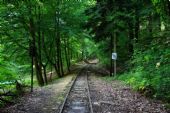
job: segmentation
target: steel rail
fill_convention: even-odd
[[[60,109],[59,113],[63,113],[65,104],[66,104],[68,97],[76,81],[78,77],[81,73],[82,72],[84,72],[82,71],[86,69],[82,69],[77,75],[71,85],[71,86],[66,95],[64,101],[61,106]],[[87,71],[85,76],[87,77],[85,77],[86,79],[85,78],[86,83],[87,87],[86,85],[87,91],[88,95],[87,93],[89,102],[90,113],[93,113],[93,110],[91,100],[89,88],[88,77],[88,73]]]
[[[91,71],[87,71],[86,78],[87,83],[86,81],[87,85],[87,89],[89,102],[90,106],[89,104],[90,108],[90,112],[93,113],[93,108],[90,94],[89,85],[88,79],[89,73]]]
[[[81,71],[76,75],[76,76],[73,82],[72,83],[70,88],[67,93],[63,103],[60,109],[59,113],[63,113],[64,107],[68,97],[75,83],[75,82],[77,79]]]

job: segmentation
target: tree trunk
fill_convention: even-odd
[[[41,50],[41,29],[40,27],[41,25],[40,26],[41,22],[40,18],[41,18],[40,6],[38,6],[38,55],[37,53],[38,62],[39,66],[38,64],[39,68],[39,72],[40,76],[43,76],[42,73],[42,63]],[[43,78],[44,77],[42,77],[42,78]]]
[[[44,78],[46,85],[48,84],[46,71],[46,66],[48,65],[43,65]]]
[[[59,31],[59,14],[57,13],[59,13],[58,9],[55,13],[55,31],[56,37],[55,35],[56,47],[56,55],[57,53],[56,57],[56,61],[57,59],[55,68],[56,72],[58,70],[57,74],[58,74],[59,77],[61,77],[61,73],[60,69],[61,71],[60,66],[60,44]]]
[[[135,42],[138,42],[139,36],[139,26],[140,28],[139,24],[140,26],[139,17],[139,13],[138,8],[136,8],[135,11]],[[135,6],[137,7],[139,6]]]
[[[31,59],[31,92],[33,92],[33,80],[34,70],[33,72],[34,68],[33,70],[34,64],[34,58],[32,54]]]
[[[42,86],[44,85],[44,81],[42,75],[42,70],[39,65],[37,57],[34,57],[34,61],[36,72],[37,80],[39,85]]]
[[[129,36],[129,46],[128,44],[129,52],[129,56],[132,56],[133,52],[133,48],[134,36],[133,27],[132,23],[128,23],[129,29],[128,28]]]
[[[70,46],[70,58],[72,61],[73,57],[73,53],[72,46]],[[82,60],[83,60],[83,59],[82,58]]]
[[[68,54],[67,52],[68,56],[68,64],[69,68],[71,66],[71,62],[70,59],[71,61],[70,55],[71,57],[70,52],[70,48],[69,39],[67,42],[67,50]]]
[[[41,70],[39,66],[38,60],[37,56],[38,57],[37,55],[36,42],[35,38],[36,34],[35,36],[36,33],[34,23],[34,19],[33,21],[31,9],[30,7],[30,14],[31,16],[29,20],[30,27],[30,31],[32,38],[33,52],[34,52],[33,55],[34,55],[33,58],[35,66],[36,71],[36,75],[37,79],[39,85],[42,86],[44,85],[43,76],[42,78]]]
[[[152,42],[153,38],[153,22],[152,13],[151,13],[148,18],[148,23],[149,21],[148,28],[148,33],[147,44],[148,45]],[[148,47],[149,46],[147,46],[147,47]]]
[[[60,58],[60,63],[61,75],[62,77],[64,75],[63,64],[62,55],[61,51],[61,47],[60,45],[59,58],[60,56],[59,60]],[[60,43],[61,45],[61,42]]]
[[[29,43],[29,55],[31,59],[31,92],[33,92],[33,83],[34,69],[34,57],[35,55],[34,52],[35,54],[34,50],[33,43],[30,38]]]
[[[70,72],[70,68],[68,58],[67,45],[67,39],[64,39],[64,46],[65,44],[64,48],[65,52],[65,56],[67,67],[68,72]]]

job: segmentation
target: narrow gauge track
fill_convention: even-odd
[[[88,68],[85,68],[81,70],[74,80],[67,94],[63,103],[59,112],[60,113],[93,113],[92,105],[89,91],[88,78],[87,80],[88,76],[88,72],[89,73],[87,69]]]

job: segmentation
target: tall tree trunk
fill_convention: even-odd
[[[29,19],[30,28],[30,32],[32,37],[32,43],[33,47],[34,55],[33,57],[36,71],[36,75],[38,83],[40,86],[43,86],[44,84],[43,78],[41,72],[40,73],[41,70],[39,66],[38,60],[37,56],[38,58],[37,54],[36,43],[35,37],[36,37],[35,33],[36,34],[34,23],[34,21],[32,15],[32,9],[30,4],[30,15],[31,15]]]
[[[63,60],[62,60],[62,53],[61,50],[62,48],[61,48],[61,39],[59,40],[60,41],[60,46],[59,46],[59,60],[60,60],[60,68],[61,70],[60,71],[61,71],[61,76],[63,76],[64,75],[64,70],[63,70]],[[60,35],[60,34],[59,34]],[[60,37],[60,36],[59,37]]]
[[[33,83],[34,69],[34,58],[35,54],[34,49],[33,45],[34,46],[31,38],[29,41],[29,55],[31,59],[31,92],[33,92]]]
[[[68,56],[68,64],[69,68],[71,65],[71,61],[69,60],[71,60],[70,55],[71,57],[70,52],[70,47],[69,40],[67,40],[67,50],[68,54],[67,52]]]
[[[64,75],[63,66],[62,58],[61,49],[61,41],[60,26],[60,11],[59,7],[60,5],[60,1],[58,0],[57,3],[56,17],[57,21],[56,19],[57,34],[56,39],[57,37],[57,46],[56,44],[57,48],[57,64],[59,72],[59,77],[62,77]]]
[[[46,69],[47,65],[41,65],[43,66],[44,78],[46,85],[48,84],[47,78]]]
[[[58,73],[59,75],[57,76],[61,77],[61,73],[60,60],[60,46],[59,48],[60,44],[58,43],[60,43],[58,39],[57,40],[57,63]]]
[[[31,92],[33,92],[33,81],[34,69],[34,58],[32,54],[31,55]],[[31,46],[31,48],[32,48],[32,47]]]
[[[38,60],[39,64],[38,62],[39,66],[39,72],[40,76],[44,76],[42,74],[42,63],[41,50],[41,26],[40,28],[41,24],[40,26],[41,22],[41,19],[40,21],[41,17],[41,10],[39,5],[38,7],[38,56],[37,54],[38,58]]]
[[[70,60],[74,59],[73,58],[73,54],[72,45],[70,45]],[[82,50],[82,52],[83,52],[83,51]],[[83,60],[83,59],[82,58],[82,60]]]
[[[148,30],[149,36],[147,40],[148,42],[148,44],[150,44],[153,38],[153,20],[152,13],[151,13],[148,18],[149,23],[148,26]]]
[[[139,9],[137,7],[139,6],[136,6],[135,11],[135,42],[138,42],[139,36],[139,26],[140,28],[139,24],[140,26],[139,17],[140,19],[139,14]]]
[[[44,85],[44,81],[42,75],[42,71],[41,73],[42,70],[39,65],[37,57],[34,57],[34,61],[36,72],[38,83],[41,87],[42,86]]]
[[[64,48],[65,52],[65,56],[67,67],[68,72],[70,72],[70,68],[68,58],[67,45],[67,39],[64,39],[64,46],[65,44]]]
[[[47,48],[45,44],[45,42],[44,31],[42,34],[42,45],[44,49],[43,49],[46,55],[48,62],[50,62],[51,66],[53,66],[54,67],[57,74],[59,75],[59,73],[57,72],[59,72],[57,67],[56,62],[53,62],[51,57],[55,56],[53,55],[51,55],[53,45],[52,47],[52,43],[51,45],[49,53],[47,52]],[[56,60],[55,59],[55,61],[56,61]]]
[[[155,13],[155,17],[158,18],[158,22],[157,29],[160,33],[161,31],[161,15],[157,13],[156,15]]]
[[[134,36],[133,27],[132,23],[128,23],[129,29],[128,28],[129,36],[129,46],[128,44],[129,52],[129,56],[132,56],[133,52],[133,48]]]
[[[58,35],[57,40],[57,65],[59,73],[58,71],[59,75],[60,78],[62,75],[61,71],[61,67],[60,62],[61,62],[60,55],[60,40]]]
[[[59,32],[59,12],[60,11],[56,10],[55,15],[55,33],[56,37],[55,35],[56,46],[55,44],[56,48],[56,63],[55,70],[57,71],[58,70],[57,74],[58,74],[59,77],[61,77],[61,73],[60,69],[61,71],[60,66],[60,45]]]

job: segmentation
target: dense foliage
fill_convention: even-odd
[[[70,67],[73,63],[85,59],[99,58],[100,64],[110,70],[110,75],[112,75],[113,69],[111,55],[114,51],[118,53],[117,66],[117,70],[120,75],[118,79],[123,80],[147,96],[165,100],[170,102],[170,56],[170,35],[169,31],[170,27],[170,0],[88,0],[23,0],[2,0],[0,3],[0,103],[10,100],[4,96],[12,92],[21,92],[23,86],[31,85],[31,92],[33,89],[33,81],[37,81],[38,85],[43,86],[48,83],[48,80],[51,75],[47,74],[50,70],[54,74],[53,69],[58,77],[63,77],[65,73],[70,71]]]
[[[105,0],[101,1],[97,1],[96,5],[88,9],[85,13],[89,16],[88,21],[85,26],[89,32],[93,35],[93,39],[98,43],[99,47],[99,57],[107,67],[111,68],[112,71],[112,59],[109,63],[113,49],[113,37],[117,39],[116,44],[118,56],[117,63],[117,71],[124,74],[119,77],[118,78],[132,85],[134,88],[147,96],[155,97],[170,102],[170,91],[169,93],[170,85],[170,64],[170,40],[169,36],[170,22],[170,1],[168,0],[113,0]]]
[[[83,55],[85,46],[83,46],[85,41],[89,36],[81,27],[86,19],[87,18],[85,14],[83,14],[85,8],[90,6],[95,2],[91,1],[83,0],[79,1],[75,0],[71,1],[65,0],[50,0],[46,1],[42,0],[24,0],[26,1],[19,0],[15,1],[11,0],[2,0],[0,3],[0,103],[8,101],[8,94],[17,91],[18,85],[23,87],[27,86],[31,84],[31,92],[33,88],[33,80],[37,82],[41,86],[42,86],[48,83],[48,79],[51,78],[51,74],[47,74],[50,70],[52,74],[56,73],[57,77],[62,77],[65,73],[70,71],[70,66],[74,63],[84,58],[87,55]],[[36,80],[34,76],[34,75],[36,75]],[[88,46],[88,43],[85,45]],[[55,70],[55,72],[52,71]]]

